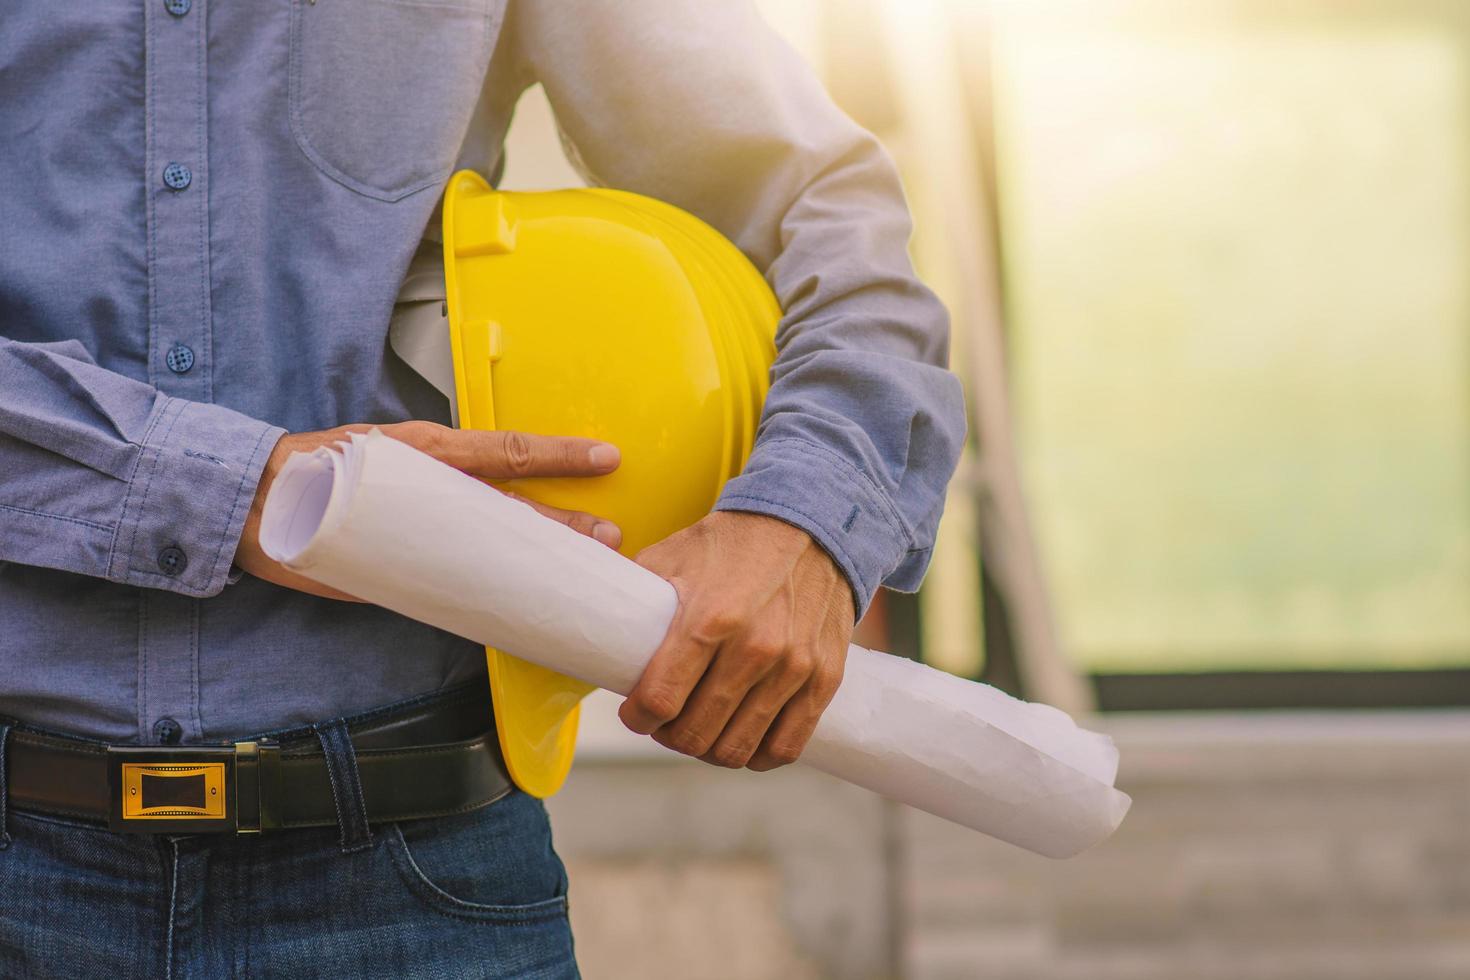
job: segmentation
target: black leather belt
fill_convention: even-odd
[[[161,747],[115,746],[32,729],[21,724],[11,730],[5,750],[8,802],[13,809],[107,824],[115,831],[137,833],[257,832],[278,829],[337,826],[338,817],[326,759],[314,728],[295,729],[225,745]],[[476,809],[503,797],[513,788],[500,752],[484,681],[450,692],[347,720],[369,822],[376,823],[447,815]]]

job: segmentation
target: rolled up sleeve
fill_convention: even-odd
[[[803,528],[831,555],[851,584],[860,615],[880,585],[916,590],[927,566],[944,500],[965,436],[963,397],[958,380],[947,370],[949,326],[944,306],[916,277],[907,252],[911,223],[896,169],[875,139],[836,109],[810,70],[746,2],[563,0],[513,5],[509,24],[528,79],[542,82],[573,154],[591,180],[664,199],[703,218],[734,241],[765,274],[785,312],[777,334],[778,355],[754,450],[742,474],[727,485],[716,508],[764,513]]]
[[[221,406],[168,397],[146,384],[96,366],[79,343],[25,344],[0,337],[0,560],[53,568],[203,598],[222,591],[265,461],[284,430]]]

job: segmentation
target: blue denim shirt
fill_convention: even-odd
[[[529,84],[543,83],[577,161],[595,181],[661,198],[698,214],[734,240],[766,274],[785,308],[773,381],[753,457],[717,506],[770,514],[806,529],[836,559],[864,607],[880,584],[911,590],[919,585],[964,431],[961,393],[946,364],[947,315],[914,275],[905,250],[911,227],[893,165],[873,140],[832,106],[811,74],[746,3],[696,0],[277,0],[90,0],[72,5],[15,0],[0,7],[0,678],[0,714],[113,740],[212,739],[333,716],[444,686],[484,671],[477,646],[380,609],[318,599],[231,574],[232,557],[265,460],[282,431],[420,418],[448,421],[447,401],[394,355],[385,339],[397,292],[450,172],[461,166],[495,174],[514,104]]]

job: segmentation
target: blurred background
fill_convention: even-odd
[[[954,313],[953,367],[968,386],[973,447],[953,485],[932,573],[919,597],[887,594],[862,625],[861,642],[1064,707],[1117,738],[1134,810],[1115,839],[1067,863],[1032,856],[797,767],[766,776],[710,770],[622,732],[610,696],[588,704],[577,770],[550,808],[572,879],[572,912],[584,975],[598,978],[998,978],[1002,980],[1466,980],[1470,970],[1470,418],[1470,4],[1440,0],[773,0],[761,6],[853,117],[879,135],[899,162],[917,222],[913,256]],[[526,189],[576,185],[544,98],[534,89],[518,109],[503,187]]]

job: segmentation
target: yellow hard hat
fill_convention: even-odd
[[[472,171],[461,171],[448,182],[443,207],[444,263],[459,426],[603,439],[620,447],[623,462],[615,473],[598,478],[524,479],[504,484],[530,499],[609,518],[623,529],[622,552],[628,556],[695,522],[711,510],[725,481],[739,473],[750,451],[768,384],[779,306],[761,275],[735,246],[693,215],[648,197],[604,188],[530,193],[498,192]],[[510,774],[520,788],[539,798],[558,791],[572,765],[580,701],[591,687],[496,650],[486,649],[499,739]]]

